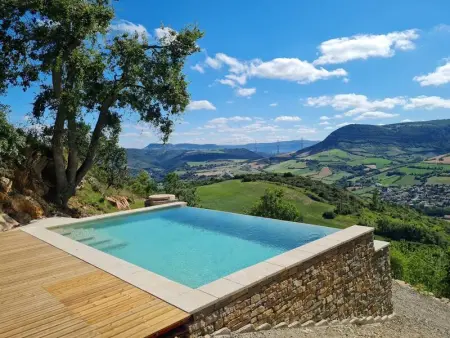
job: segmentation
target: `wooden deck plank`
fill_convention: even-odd
[[[118,335],[129,337],[139,337],[154,336],[168,329],[173,328],[189,319],[190,315],[152,295],[137,288],[95,267],[20,230],[16,230],[0,234],[0,310],[0,337],[96,337],[103,336],[112,337]]]

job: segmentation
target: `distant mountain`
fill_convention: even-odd
[[[332,133],[323,141],[296,153],[301,154],[313,154],[332,149],[339,149],[355,153],[363,153],[387,156],[406,155],[410,154],[427,156],[430,154],[442,154],[450,151],[450,119],[440,120],[392,124],[383,126],[354,124],[342,127]]]
[[[174,144],[167,144],[151,143],[144,149],[163,149],[167,150],[171,149],[182,150],[208,150],[231,149],[246,149],[258,153],[271,154],[282,153],[295,152],[303,148],[311,146],[319,142],[320,141],[302,140],[294,140],[290,141],[285,141],[266,143],[252,143],[237,145],[200,144],[192,144],[188,143]]]
[[[181,168],[188,162],[204,162],[218,160],[229,160],[233,159],[246,160],[256,160],[261,158],[261,155],[247,149],[237,148],[239,149],[222,149],[200,150],[194,150],[178,149],[174,147],[170,147],[167,149],[163,147],[149,147],[142,149],[127,149],[128,164],[129,168],[135,171],[144,169],[150,172],[158,180],[167,173]]]

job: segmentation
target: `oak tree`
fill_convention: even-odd
[[[64,206],[75,193],[76,187],[95,162],[101,139],[108,131],[119,128],[125,115],[136,114],[139,120],[149,123],[160,133],[163,141],[167,140],[173,128],[173,118],[184,111],[189,102],[186,79],[183,70],[186,58],[200,49],[196,42],[203,34],[196,26],[187,27],[178,32],[166,28],[167,35],[160,39],[149,39],[146,35],[135,33],[112,34],[110,28],[114,15],[114,10],[109,0],[2,0],[0,4],[0,91],[5,91],[8,86],[19,86],[26,90],[32,87],[37,93],[33,103],[33,116],[38,119],[50,119],[52,128],[51,143],[55,172],[56,185],[50,197],[58,204]],[[81,156],[77,141],[77,127],[82,121],[92,125],[86,156]]]

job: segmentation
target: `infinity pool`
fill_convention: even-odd
[[[197,288],[237,271],[337,231],[337,229],[299,223],[289,222],[189,207],[176,207],[157,211],[144,212],[53,229],[54,231],[85,244],[192,288]]]

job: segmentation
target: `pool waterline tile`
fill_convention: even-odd
[[[44,219],[40,224],[26,226],[20,229],[103,270],[189,313],[195,313],[221,299],[229,297],[290,267],[301,263],[350,240],[373,231],[374,229],[360,226],[354,226],[334,233],[238,271],[195,289],[176,282],[153,272],[142,268],[126,261],[71,239],[47,229],[67,226],[71,224],[89,222],[106,217],[95,216],[80,220],[75,220],[71,223],[65,218],[60,225],[54,220],[45,225]],[[175,204],[141,209],[135,213],[176,207],[184,207],[185,203]],[[133,211],[126,211],[125,214],[133,214]],[[379,243],[379,247],[385,247],[384,243]],[[121,211],[118,216],[124,215]]]

